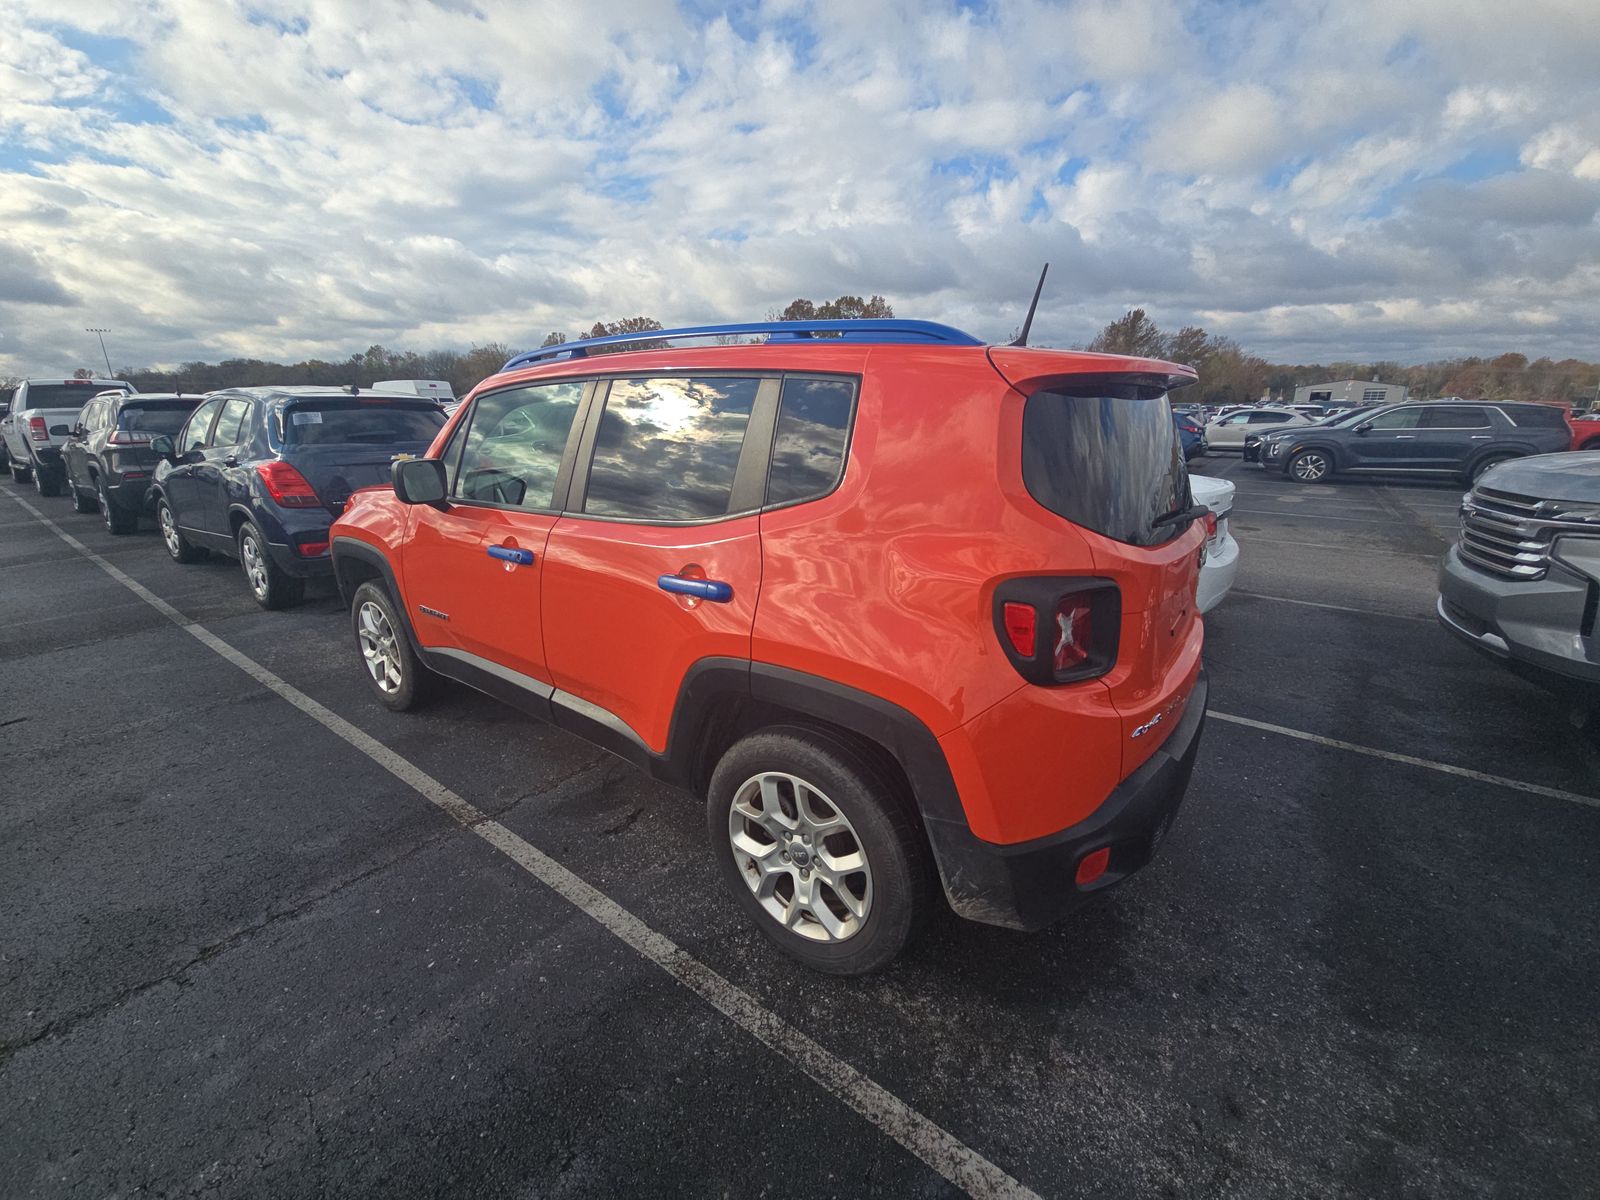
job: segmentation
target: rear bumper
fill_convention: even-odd
[[[330,554],[324,552],[321,556],[313,558],[300,557],[291,544],[268,542],[268,550],[276,565],[287,574],[301,578],[331,578],[334,574],[333,561]],[[324,532],[324,541],[329,536]]]
[[[926,822],[949,902],[959,915],[980,922],[1024,930],[1038,929],[1056,920],[1143,868],[1154,856],[1171,825],[1187,789],[1203,731],[1208,699],[1208,681],[1202,670],[1189,697],[1183,717],[1162,746],[1141,767],[1116,786],[1090,817],[1057,833],[1027,842],[1003,845],[981,841],[963,823],[929,818]],[[1074,881],[1078,864],[1085,855],[1107,846],[1111,852],[1108,871],[1086,887]]]

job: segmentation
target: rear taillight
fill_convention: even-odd
[[[38,417],[29,418],[29,430],[31,439],[40,442],[47,442],[50,437],[45,419]]]
[[[1219,524],[1217,515],[1213,512],[1208,512],[1205,518],[1205,523],[1208,539],[1213,538],[1217,535]]]
[[[996,589],[994,621],[1001,647],[1023,678],[1040,685],[1064,684],[1097,677],[1109,671],[1116,662],[1121,622],[1121,593],[1112,581],[1098,578],[1037,577],[1006,580]]]
[[[114,446],[125,446],[148,445],[151,440],[151,435],[142,432],[116,429],[106,438],[106,444]]]
[[[307,480],[290,464],[280,461],[271,461],[257,466],[256,471],[272,500],[283,507],[301,508],[320,507],[321,501]]]

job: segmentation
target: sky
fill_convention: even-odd
[[[865,0],[515,2],[511,0],[6,0],[0,8],[0,375],[60,374],[101,361],[92,327],[104,327],[115,368],[241,357],[343,359],[376,343],[395,349],[537,346],[546,333],[642,313],[672,325],[761,318],[795,298],[884,293],[900,316],[947,321],[987,339],[1005,339],[1020,323],[1041,264],[1052,263],[1034,343],[1077,346],[1130,307],[1143,306],[1164,329],[1197,323],[1275,361],[1427,360],[1506,351],[1600,360],[1600,10],[1595,0],[1126,0],[888,3]]]

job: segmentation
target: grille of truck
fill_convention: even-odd
[[[1486,488],[1476,488],[1467,496],[1462,508],[1462,529],[1459,547],[1460,556],[1472,565],[1501,578],[1517,580],[1539,580],[1546,574],[1552,542],[1558,527],[1547,515],[1551,505],[1538,499]]]

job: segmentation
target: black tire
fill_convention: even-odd
[[[1465,474],[1465,482],[1470,485],[1475,483],[1488,470],[1493,467],[1517,457],[1515,454],[1490,454],[1477,461]]]
[[[179,564],[191,564],[199,561],[205,556],[206,552],[189,541],[177,525],[174,514],[167,500],[163,497],[158,500],[156,512],[158,526],[161,531],[165,547],[171,559]]]
[[[1320,484],[1330,482],[1334,474],[1333,460],[1327,452],[1315,449],[1309,449],[1300,452],[1292,457],[1285,466],[1286,474],[1297,482],[1311,484]]]
[[[707,796],[707,831],[718,868],[739,906],[782,951],[812,969],[837,975],[860,975],[879,969],[901,952],[932,903],[932,870],[929,850],[902,784],[872,756],[831,732],[782,725],[762,730],[737,742],[722,756],[713,774]],[[850,914],[823,872],[813,872],[811,907],[826,903],[835,922],[856,927],[840,937],[806,912],[795,923],[813,935],[797,932],[759,900],[749,879],[759,878],[760,869],[753,855],[736,850],[733,843],[734,805],[743,795],[762,796],[759,779],[764,773],[792,777],[806,784],[810,811],[833,812],[846,821],[849,828],[817,836],[803,848],[797,840],[784,847],[759,824],[745,819],[740,835],[774,847],[762,858],[777,881],[768,900],[793,913],[801,899],[802,861],[815,868],[823,848],[836,855],[854,845],[862,855],[868,871],[840,877],[840,882],[866,910],[858,917]],[[783,813],[792,815],[798,804],[793,784],[775,780],[775,798]]]
[[[297,604],[303,599],[305,587],[304,579],[287,574],[274,561],[265,538],[251,521],[247,521],[238,529],[237,542],[241,564],[252,596],[262,608],[272,611],[282,610]]]
[[[383,585],[370,580],[358,586],[351,603],[351,626],[362,663],[363,674],[374,696],[391,711],[404,712],[423,705],[434,692],[438,679],[417,657],[399,617],[398,608]],[[375,667],[367,655],[369,638],[373,649],[388,660]],[[384,670],[391,682],[387,685],[379,683],[379,670]],[[373,621],[372,609],[376,609],[381,621]]]
[[[45,464],[36,462],[31,470],[35,489],[39,496],[48,498],[59,496],[62,489],[62,477],[57,469],[49,467]]]
[[[106,530],[113,535],[127,535],[137,531],[138,523],[138,514],[116,506],[111,500],[101,477],[95,477],[96,503]],[[76,493],[75,500],[82,500]],[[78,511],[87,511],[81,507]]]
[[[7,465],[14,483],[23,484],[30,482],[31,473],[27,467],[19,465],[15,459],[11,459]]]

